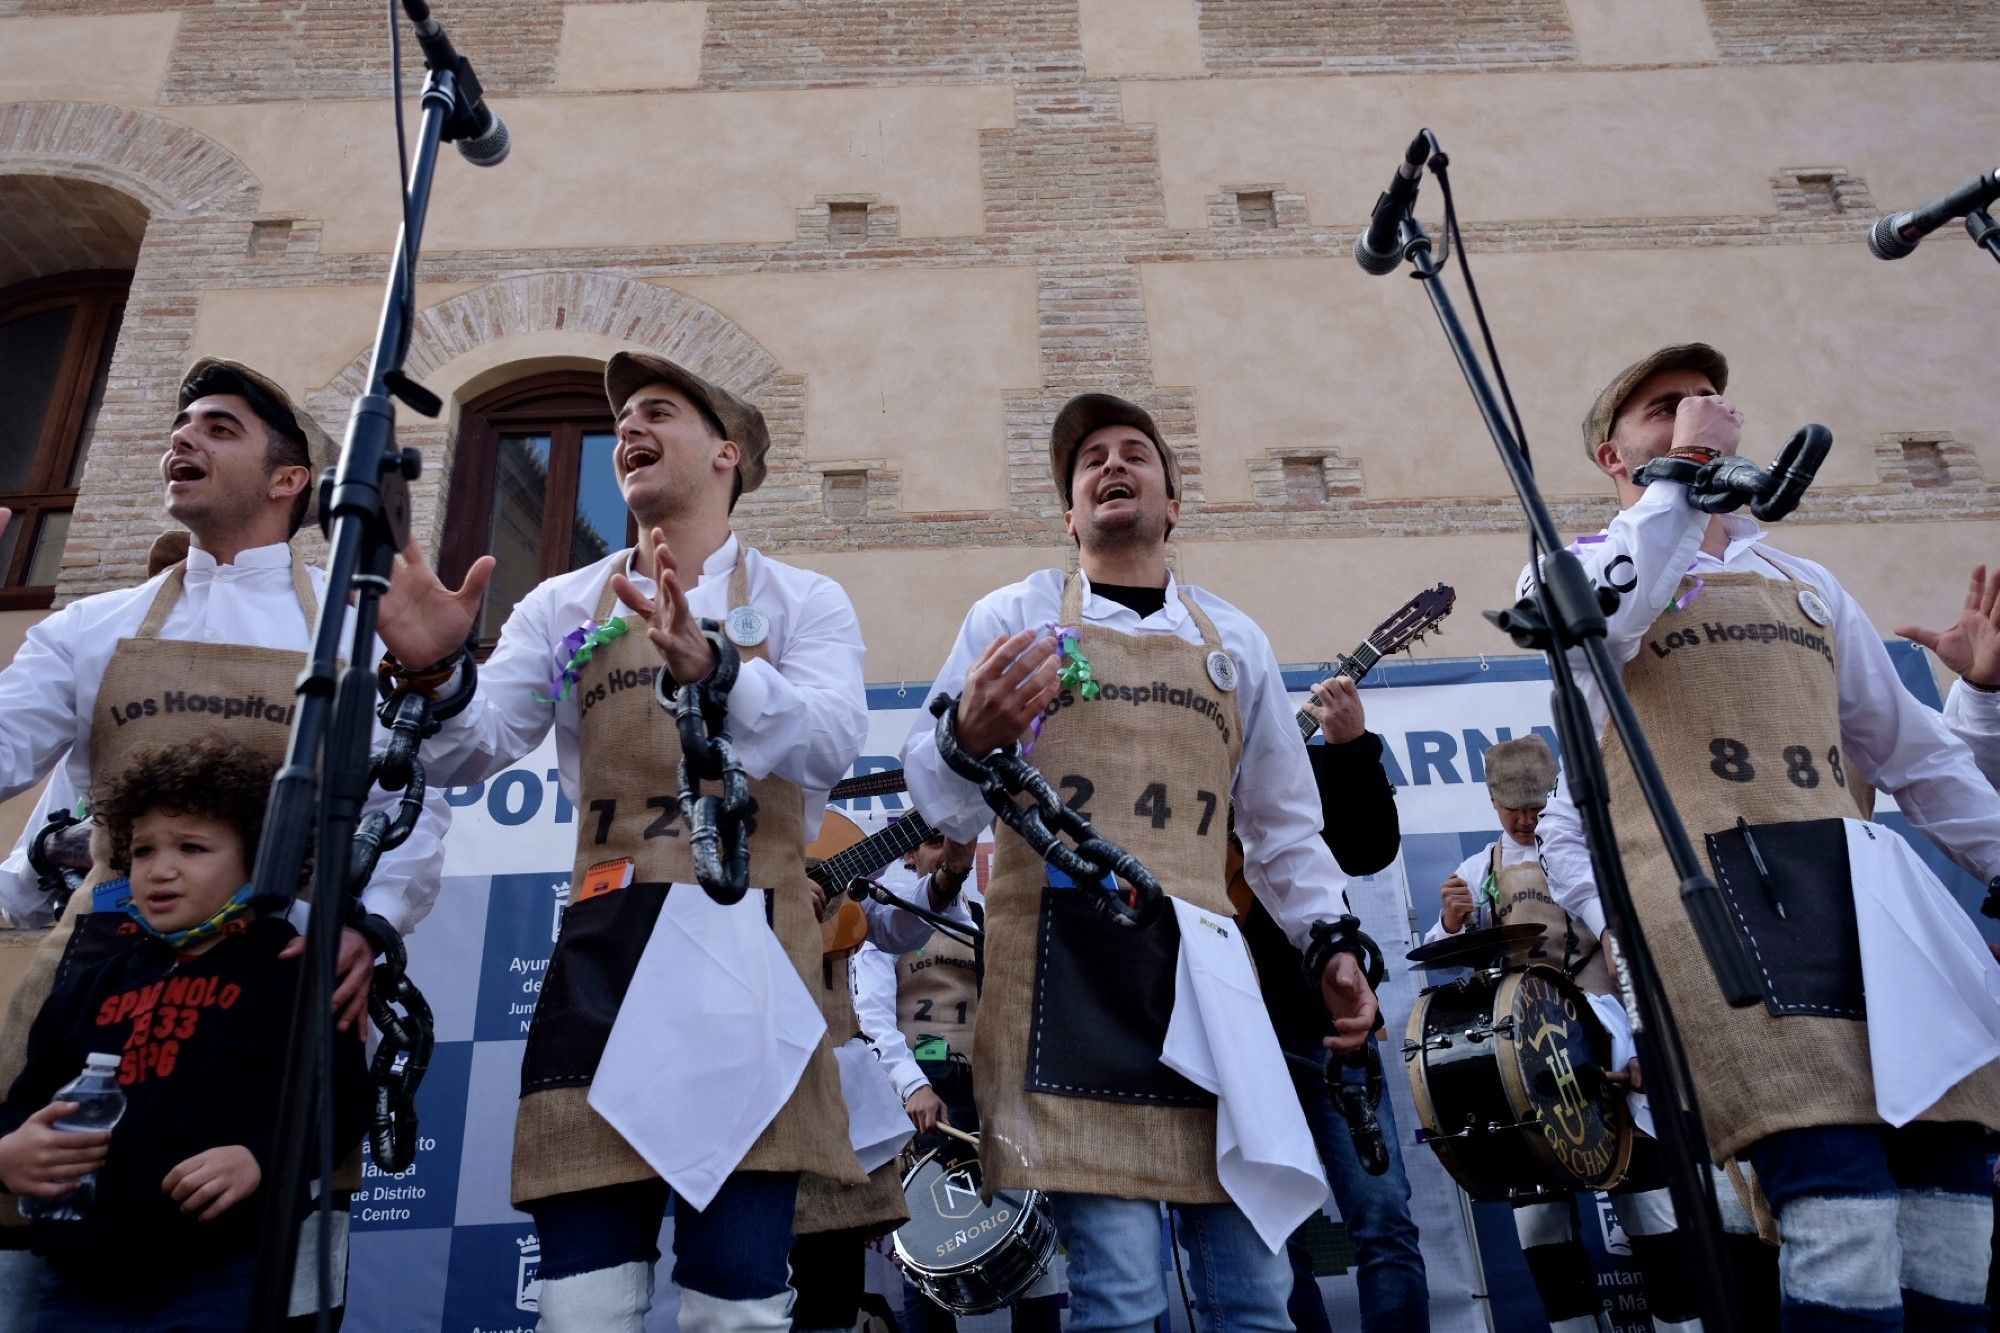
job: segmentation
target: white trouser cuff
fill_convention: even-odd
[[[728,1301],[683,1287],[680,1292],[679,1333],[789,1333],[795,1294],[790,1288],[778,1295],[761,1299]]]
[[[632,1262],[565,1277],[542,1280],[539,1301],[538,1333],[642,1333],[643,1320],[652,1303],[653,1265],[643,1262]]]

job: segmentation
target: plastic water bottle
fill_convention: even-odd
[[[120,1057],[114,1053],[90,1053],[82,1073],[56,1093],[52,1102],[75,1102],[78,1108],[54,1123],[57,1130],[75,1132],[109,1132],[120,1122],[128,1103],[116,1080]],[[22,1214],[32,1220],[59,1222],[78,1222],[86,1216],[94,1200],[96,1177],[95,1171],[81,1181],[74,1190],[51,1200],[22,1195],[19,1203]]]

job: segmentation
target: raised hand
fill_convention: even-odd
[[[1677,403],[1672,448],[1705,448],[1722,455],[1734,455],[1738,451],[1744,418],[1740,410],[1719,395],[1689,395]]]
[[[1365,711],[1359,697],[1356,682],[1345,676],[1335,676],[1314,685],[1304,709],[1319,722],[1322,734],[1330,745],[1344,744],[1360,738],[1366,731]]]
[[[1982,564],[1972,571],[1967,596],[1958,622],[1944,629],[1932,630],[1914,625],[1901,626],[1896,633],[1933,651],[1945,667],[1977,687],[1991,689],[2000,686],[2000,568],[1991,572]]]
[[[1441,887],[1441,899],[1442,905],[1441,920],[1445,933],[1456,934],[1461,930],[1474,911],[1474,906],[1471,889],[1463,879],[1454,873]]]
[[[1334,1033],[1321,1041],[1325,1048],[1344,1055],[1359,1050],[1370,1040],[1380,1018],[1377,1000],[1357,958],[1352,953],[1338,953],[1329,960],[1321,979],[1322,999],[1333,1021]]]
[[[402,665],[417,670],[441,661],[464,645],[473,627],[496,564],[493,556],[482,556],[471,566],[462,585],[456,590],[446,588],[426,558],[420,545],[414,538],[395,561],[388,590],[379,603],[378,635]]]
[[[1057,640],[1037,629],[1028,629],[994,639],[968,672],[958,706],[957,733],[960,746],[972,755],[983,755],[1020,738],[1058,693]]]
[[[678,567],[662,531],[656,527],[650,531],[657,596],[649,598],[623,572],[612,577],[612,587],[623,604],[648,622],[648,636],[674,682],[689,685],[704,679],[714,670],[718,656],[714,647],[702,633],[698,620],[689,609]]]

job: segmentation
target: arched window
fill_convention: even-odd
[[[36,279],[0,291],[0,503],[15,515],[0,542],[0,610],[47,608],[52,602],[78,486],[89,451],[130,283],[130,272],[97,270]]]
[[[440,568],[447,581],[456,582],[479,555],[493,553],[498,563],[479,626],[480,652],[490,651],[508,614],[523,595],[545,578],[586,566],[633,542],[636,532],[615,479],[613,460],[616,436],[599,375],[563,370],[534,376],[488,392],[465,407],[454,460]]]

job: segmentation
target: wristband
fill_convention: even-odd
[[[437,663],[418,669],[407,668],[391,653],[385,652],[377,673],[385,679],[392,678],[400,688],[412,692],[430,694],[445,684],[456,671],[459,662],[466,652],[462,645]]]

